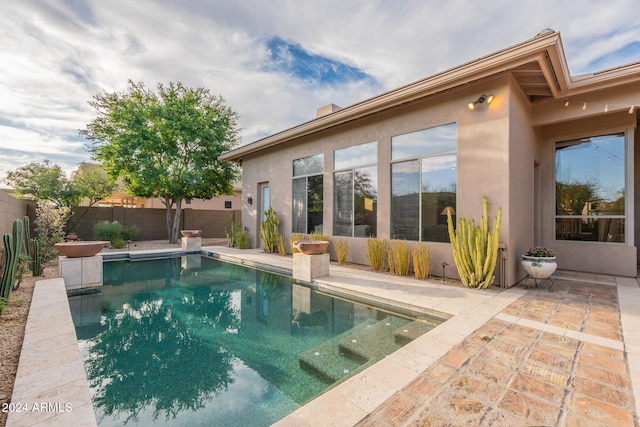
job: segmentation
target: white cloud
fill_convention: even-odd
[[[547,26],[561,32],[572,75],[594,71],[593,66],[604,68],[638,60],[636,51],[609,55],[640,39],[640,24],[632,13],[636,5],[632,0],[582,1],[579,7],[572,3],[543,0],[476,2],[453,0],[445,2],[363,0],[355,1],[329,0],[321,2],[306,0],[244,0],[239,2],[196,0],[177,2],[166,0],[112,1],[88,0],[30,0],[3,2],[0,9],[0,77],[0,177],[9,169],[24,164],[25,157],[16,156],[14,141],[19,141],[21,153],[27,151],[52,158],[65,152],[72,154],[65,164],[72,165],[89,157],[76,133],[94,116],[87,102],[100,91],[124,90],[128,79],[143,81],[152,88],[158,82],[179,81],[191,87],[202,86],[221,96],[241,115],[240,124],[245,143],[314,118],[316,108],[332,102],[343,107],[530,38]],[[265,42],[274,36],[298,45],[308,52],[357,68],[372,79],[329,86],[309,83],[262,67],[269,58]]]

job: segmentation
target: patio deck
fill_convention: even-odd
[[[354,377],[346,381],[278,422],[277,426],[325,426],[474,425],[638,425],[637,404],[640,400],[640,288],[636,279],[563,272],[555,274],[555,292],[548,292],[546,287],[526,289],[521,285],[507,290],[473,290],[444,284],[436,280],[424,281],[332,265],[330,275],[317,281],[318,288],[344,291],[390,301],[399,306],[438,311],[453,315],[451,319]],[[291,270],[292,258],[266,254],[257,250],[240,250],[224,247],[204,247],[222,258],[246,264],[264,264],[283,270]],[[90,416],[81,422],[70,411],[47,416],[46,425],[91,425]],[[34,425],[44,418],[14,413],[9,416],[8,425]],[[34,357],[23,350],[15,389],[20,390],[29,374],[22,366]],[[70,334],[61,335],[39,330],[40,335],[68,339]],[[41,304],[35,292],[32,307]],[[68,398],[54,393],[57,403]],[[38,390],[41,397],[49,396],[45,390]],[[60,323],[49,326],[60,331]],[[23,347],[34,352],[35,346]]]

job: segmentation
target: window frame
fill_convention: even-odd
[[[418,209],[417,228],[418,240],[411,240],[405,237],[400,237],[409,241],[423,243],[450,243],[448,236],[446,241],[436,241],[423,239],[423,183],[423,174],[424,176],[423,162],[427,159],[432,159],[446,156],[455,155],[456,178],[455,183],[456,188],[455,195],[455,203],[454,210],[457,210],[458,184],[458,122],[451,122],[435,126],[416,130],[409,132],[392,136],[390,142],[390,177],[389,220],[390,234],[394,239],[393,232],[394,218],[393,211],[394,201],[393,168],[394,164],[411,163],[417,164],[418,186]],[[438,128],[455,125],[455,148],[437,152],[428,150],[421,154],[394,158],[393,152],[394,148],[393,143],[393,139],[399,137],[406,136],[432,130],[436,131]]]
[[[291,198],[292,202],[291,209],[292,214],[291,219],[291,229],[292,233],[305,234],[311,234],[308,232],[309,228],[309,179],[311,177],[321,177],[322,187],[322,201],[323,207],[322,212],[324,213],[324,153],[318,153],[313,155],[297,158],[292,161],[292,177]],[[305,232],[297,231],[295,228],[297,221],[296,222],[294,191],[295,186],[294,182],[297,180],[304,180],[305,193],[304,210],[304,226]],[[295,162],[299,160],[308,159],[317,156],[321,158],[321,167],[319,171],[313,171],[310,173],[303,173],[296,175],[295,172]]]
[[[357,238],[364,238],[375,237],[378,235],[377,226],[378,212],[377,208],[378,192],[379,171],[378,166],[378,156],[379,140],[373,140],[333,150],[333,209],[332,214],[333,236]],[[374,168],[376,173],[375,180],[375,186],[376,202],[374,231],[368,236],[356,236],[356,225],[363,225],[361,224],[355,224],[356,220],[356,200],[355,175],[358,170]],[[350,235],[342,234],[337,234],[338,227],[336,222],[338,209],[336,205],[338,198],[336,194],[336,174],[342,174],[347,172],[351,174],[351,181],[350,194],[351,198],[350,215]],[[370,143],[372,147],[375,146],[375,162],[364,162],[360,163],[356,162],[336,168],[336,153],[345,150],[344,152],[353,151],[357,151],[357,147],[362,147]]]
[[[634,246],[633,215],[633,167],[630,163],[629,159],[633,159],[632,131],[625,129],[621,130],[612,130],[608,132],[590,134],[568,139],[559,140],[554,143],[553,160],[553,192],[554,196],[553,207],[553,241],[562,244],[570,243],[598,245]],[[559,148],[571,146],[573,142],[588,139],[601,138],[603,137],[621,137],[623,142],[622,152],[624,153],[624,157],[622,165],[624,180],[624,205],[623,214],[619,215],[599,215],[595,214],[587,215],[558,215],[558,173],[557,154]],[[577,240],[579,239],[558,239],[559,232],[558,219],[569,219],[590,221],[600,219],[612,219],[610,220],[622,219],[624,226],[623,241]]]

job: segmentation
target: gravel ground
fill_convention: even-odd
[[[58,277],[58,264],[56,259],[46,264],[44,270],[44,277],[32,277],[28,272],[17,290],[12,291],[9,304],[0,315],[0,426],[5,426],[7,413],[2,411],[2,405],[10,402],[24,336],[25,327],[31,303],[35,282],[39,280]],[[133,251],[155,249],[181,249],[181,243],[169,244],[166,239],[161,241],[152,241],[134,242],[130,244],[128,249],[104,249],[101,253],[128,250]],[[216,239],[202,238],[202,246],[226,245],[226,239]]]

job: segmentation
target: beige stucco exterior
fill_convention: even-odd
[[[637,256],[636,243],[640,238],[640,231],[629,232],[626,244],[562,241],[555,239],[555,143],[563,140],[625,131],[627,146],[627,194],[634,193],[634,146],[637,112],[629,113],[629,106],[640,102],[640,64],[634,64],[594,75],[571,79],[567,68],[559,33],[547,32],[521,44],[343,109],[334,109],[326,115],[224,154],[223,158],[241,163],[243,171],[243,225],[249,229],[254,247],[260,246],[258,235],[261,185],[269,184],[271,205],[281,217],[280,232],[289,238],[292,228],[291,212],[293,160],[320,153],[324,154],[324,209],[323,214],[324,234],[332,236],[333,212],[333,150],[378,140],[377,165],[378,175],[377,236],[389,238],[391,204],[390,147],[393,136],[455,122],[457,126],[457,215],[477,219],[482,215],[482,195],[488,196],[490,216],[494,216],[499,205],[504,209],[500,237],[507,252],[505,286],[511,286],[526,276],[520,265],[520,255],[533,245],[549,246],[557,252],[559,268],[563,269],[632,276],[636,275]],[[442,263],[448,264],[444,275],[453,277],[457,275],[449,243],[425,243],[429,244],[432,273],[442,275]],[[367,238],[349,238],[349,262],[367,264],[364,254]],[[626,227],[633,229],[637,201],[627,195]],[[481,104],[474,110],[467,109],[467,103],[482,94],[494,95],[492,104]],[[567,99],[579,100],[571,108],[564,105]],[[584,103],[591,108],[580,108]]]

